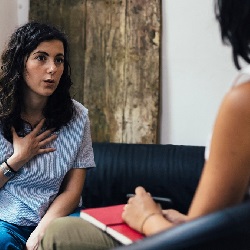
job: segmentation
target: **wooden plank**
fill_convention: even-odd
[[[85,86],[84,99],[86,104],[90,110],[94,111],[90,116],[92,123],[92,133],[96,141],[101,141],[122,142],[123,125],[124,99],[124,72],[126,61],[125,53],[126,47],[125,24],[126,0],[120,1],[87,1],[86,40],[85,75]]]
[[[93,141],[98,141],[138,143],[158,143],[158,138],[160,75],[160,40],[161,18],[161,0],[87,0],[83,1],[77,0],[66,1],[54,0],[31,0],[30,18],[43,21],[48,21],[62,26],[70,37],[71,49],[70,62],[72,66],[72,77],[75,87],[75,99],[83,103],[90,111],[91,128]]]
[[[127,47],[126,52],[127,61],[125,71],[125,88],[126,92],[124,120],[126,122],[124,128],[123,141],[127,141],[147,143],[156,143],[158,136],[157,132],[158,128],[160,81],[160,31],[161,27],[160,16],[160,8],[161,4],[159,0],[138,0],[136,1],[127,1],[127,14],[126,27]]]

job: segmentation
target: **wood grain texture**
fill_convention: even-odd
[[[72,69],[72,79],[74,83],[73,94],[74,98],[82,103],[88,108],[91,122],[92,140],[99,142],[158,143],[160,82],[160,57],[161,25],[161,0],[74,0],[69,1],[63,0],[30,0],[30,19],[50,22],[62,26],[69,37],[70,45],[70,61]]]

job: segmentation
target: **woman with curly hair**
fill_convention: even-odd
[[[35,22],[29,22],[16,30],[12,35],[1,57],[0,88],[0,227],[1,249],[23,249],[26,245],[26,249],[36,249],[48,225],[53,219],[70,214],[82,203],[80,199],[87,169],[95,166],[90,131],[90,126],[88,116],[88,110],[82,105],[71,98],[69,90],[72,84],[70,76],[70,69],[68,61],[68,43],[65,34],[56,28],[49,25]]]

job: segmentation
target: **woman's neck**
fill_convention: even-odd
[[[37,100],[39,99],[27,99],[27,97],[24,101],[21,114],[21,118],[26,121],[29,122],[32,126],[33,127],[37,125],[44,117],[43,112],[45,106],[47,102],[47,100],[43,99]]]

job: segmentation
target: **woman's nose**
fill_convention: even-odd
[[[48,69],[48,73],[51,74],[55,73],[57,69],[57,68],[54,61],[50,61],[52,62],[49,62]]]

